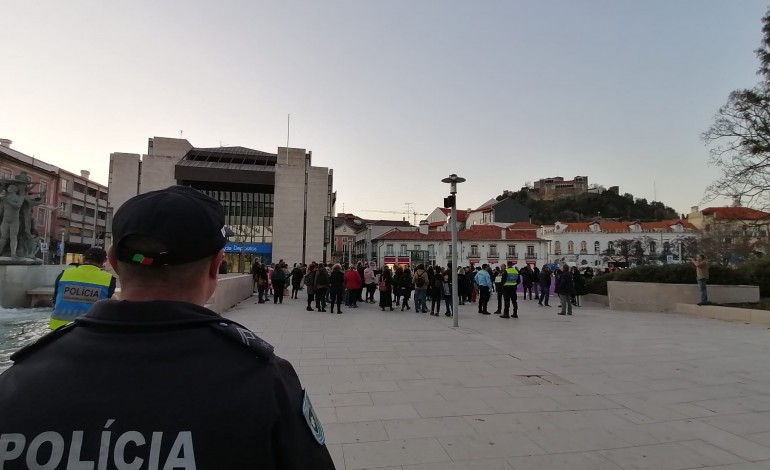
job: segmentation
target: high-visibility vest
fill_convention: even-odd
[[[111,274],[95,266],[87,264],[65,270],[60,278],[56,295],[56,304],[49,325],[52,330],[69,323],[89,310],[93,304],[100,300],[107,299],[109,295],[109,289],[112,279]]]
[[[506,270],[507,275],[505,280],[504,286],[514,286],[518,284],[519,274],[518,270],[514,267],[508,267]]]

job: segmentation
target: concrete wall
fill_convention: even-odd
[[[288,165],[287,163],[287,148],[279,148],[277,153],[278,157],[276,168],[275,183],[272,258],[274,262],[282,259],[290,265],[302,261],[304,207],[305,201],[305,149],[288,149]],[[324,218],[328,213],[329,198],[328,193],[329,169],[324,167],[309,166],[308,171],[306,249],[305,262],[323,261]]]
[[[770,311],[765,310],[747,309],[719,306],[702,306],[678,303],[675,310],[679,313],[691,314],[728,321],[737,321],[746,323],[763,324],[770,324]]]
[[[218,280],[217,288],[213,296],[209,300],[206,307],[218,313],[222,313],[244,300],[251,297],[253,292],[253,281],[251,275],[231,274],[226,275],[221,275]]]
[[[53,285],[58,274],[62,272],[63,266],[53,265],[17,266],[7,265],[0,265],[0,307],[7,308],[23,308],[29,306],[29,300],[27,296],[27,291],[35,288]]]
[[[692,284],[670,284],[631,282],[609,281],[608,286],[609,307],[614,310],[658,312],[675,311],[677,303],[685,303],[694,304],[698,302],[700,297],[698,285]],[[711,302],[720,303],[750,303],[759,301],[759,286],[750,286],[709,285],[708,290],[708,297]]]
[[[140,188],[140,193],[146,193],[151,191],[163,189],[176,184],[176,180],[174,177],[174,168],[182,157],[170,156],[144,155],[142,161]]]
[[[110,153],[110,171],[108,183],[108,205],[116,210],[129,199],[138,194],[139,184],[139,176],[140,154],[118,153]]]
[[[191,143],[185,139],[170,138],[162,137],[154,137],[148,140],[152,145],[148,145],[148,154],[151,156],[161,156],[176,157],[180,159],[190,150],[194,148]]]

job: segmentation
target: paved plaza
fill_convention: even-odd
[[[456,470],[461,469],[553,470],[688,469],[770,470],[770,331],[766,326],[734,323],[675,314],[618,312],[588,303],[571,317],[557,316],[555,307],[539,309],[535,301],[520,301],[519,320],[477,315],[475,304],[461,306],[460,329],[454,329],[450,318],[399,310],[383,312],[374,304],[345,310],[342,315],[305,311],[304,291],[299,300],[285,299],[283,305],[257,304],[254,296],[224,315],[249,327],[275,346],[278,354],[293,363],[325,426],[327,442],[338,469]]]

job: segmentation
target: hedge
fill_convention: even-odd
[[[613,281],[669,283],[674,284],[697,284],[695,270],[691,264],[670,264],[666,265],[646,265],[599,274],[587,282],[587,289],[589,293],[607,295],[607,281]],[[770,297],[770,259],[759,259],[743,263],[734,268],[717,265],[711,265],[709,271],[709,283],[725,285],[756,285],[760,287],[760,297]]]

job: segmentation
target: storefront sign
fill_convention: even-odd
[[[261,254],[268,254],[272,253],[272,245],[270,244],[244,243],[238,242],[230,242],[225,245],[225,253],[238,253]]]

